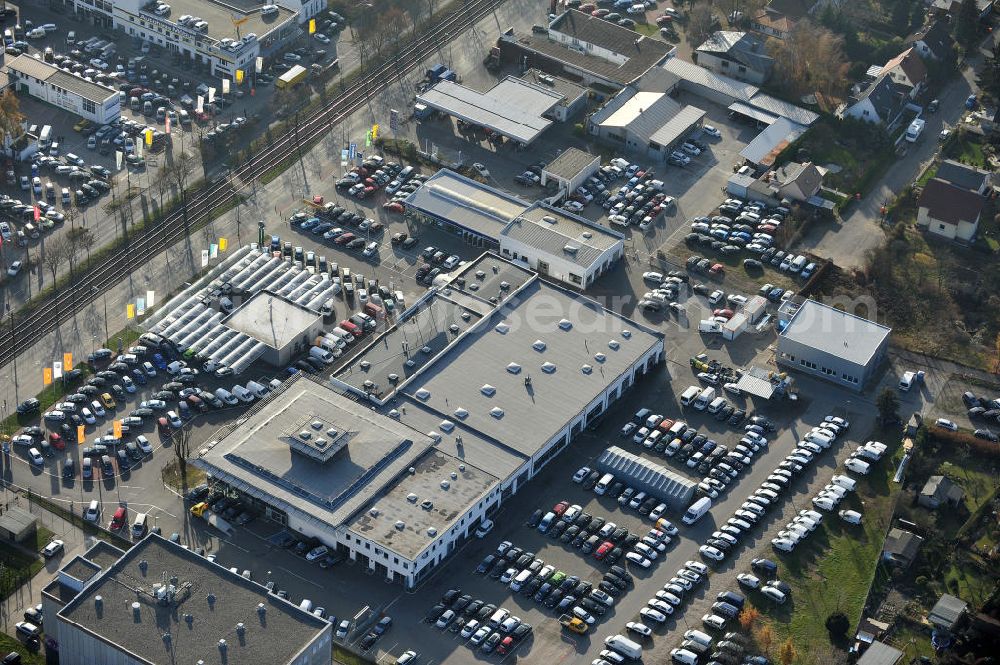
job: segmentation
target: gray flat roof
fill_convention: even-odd
[[[411,560],[416,560],[419,554],[440,537],[474,504],[500,482],[497,477],[479,468],[471,461],[458,459],[432,447],[410,466],[414,472],[407,471],[400,480],[372,499],[364,511],[359,511],[349,526],[352,531],[364,538],[374,541]]]
[[[15,71],[60,87],[98,105],[102,105],[105,100],[119,94],[116,90],[92,81],[88,81],[81,77],[64,71],[53,65],[32,57],[25,53],[11,60],[7,65],[7,69]]]
[[[491,438],[503,442],[525,455],[533,455],[616,379],[653,347],[662,343],[662,336],[603,308],[598,303],[536,278],[514,293],[474,329],[457,340],[437,363],[432,364],[401,390],[441,415],[437,430],[447,430],[449,422],[461,421]]]
[[[563,94],[509,75],[488,92],[480,92],[448,80],[441,80],[425,92],[416,97],[416,101],[466,121],[492,129],[524,144],[529,144],[554,122],[541,116],[562,101]]]
[[[138,661],[167,665],[204,661],[208,665],[239,663],[243,665],[268,665],[291,662],[323,632],[332,630],[329,623],[266,591],[264,587],[157,535],[149,535],[131,548],[119,561],[104,572],[58,613],[59,619],[117,646]],[[153,595],[153,586],[175,577],[178,591],[173,601],[162,605]],[[226,650],[219,649],[219,639],[226,640]],[[237,632],[237,623],[244,625],[242,634]],[[259,614],[258,606],[262,602],[265,614]]]
[[[275,3],[278,7],[278,14],[265,17],[260,13],[260,7],[267,3],[262,0],[251,3],[241,0],[230,1],[225,4],[211,0],[170,0],[171,11],[168,17],[157,17],[150,12],[143,15],[147,19],[151,16],[175,25],[178,17],[186,14],[200,17],[208,23],[208,36],[216,40],[226,38],[237,39],[237,28],[233,23],[234,19],[249,19],[239,26],[239,36],[255,33],[261,38],[293,18],[297,14],[279,2]],[[232,58],[235,54],[229,53],[228,57]],[[178,30],[186,30],[182,27]]]
[[[81,582],[86,583],[101,572],[102,567],[98,565],[81,555],[77,555],[68,563],[61,568],[61,571]]]
[[[449,330],[452,325],[458,326],[459,331],[466,329],[480,319],[482,310],[466,307],[433,292],[429,297],[415,303],[405,321],[398,322],[372,340],[347,363],[341,366],[335,375],[337,379],[358,389],[380,396],[394,390],[395,384],[406,380],[444,349],[455,337],[456,333]],[[395,375],[396,379],[390,379],[390,375]],[[377,389],[370,389],[374,383]]]
[[[569,105],[580,97],[587,94],[587,88],[564,78],[545,73],[537,69],[531,68],[521,75],[522,80],[544,87],[547,87],[559,93],[563,98],[560,103],[564,105]]]
[[[575,177],[583,170],[591,166],[596,159],[599,163],[599,157],[577,148],[570,147],[565,149],[553,160],[546,165],[543,170],[547,173],[564,179],[569,180]]]
[[[467,263],[448,286],[455,290],[493,306],[490,298],[504,300],[510,293],[518,290],[526,283],[536,278],[536,273],[528,269],[501,258],[496,254],[487,252]]]
[[[802,303],[780,336],[858,365],[865,365],[892,331],[890,328],[810,299]]]
[[[762,92],[757,92],[749,102],[754,106],[774,114],[778,116],[786,118],[798,124],[807,126],[812,124],[820,118],[819,114],[800,107]]]
[[[589,268],[597,262],[607,250],[623,243],[624,236],[566,211],[548,207],[536,202],[503,231],[502,235],[514,239],[585,268]]]
[[[297,511],[303,516],[334,527],[341,526],[429,448],[432,440],[336,392],[329,387],[307,377],[295,377],[285,388],[260,406],[251,416],[221,431],[214,446],[199,451],[195,464],[210,471],[217,477],[288,511]],[[308,426],[316,418],[325,424],[316,435],[324,434],[328,426],[349,439],[346,444],[332,459],[322,462],[294,450],[288,439]],[[330,441],[341,439],[330,435]]]
[[[223,323],[227,327],[243,333],[276,349],[280,349],[297,340],[319,319],[321,315],[303,306],[267,291],[260,291],[236,309]]]
[[[447,169],[442,169],[436,173],[404,200],[405,205],[423,213],[443,219],[472,232],[496,241],[503,227],[524,211],[531,204],[519,198],[483,184]]]
[[[0,529],[12,533],[15,537],[20,536],[28,529],[37,525],[37,518],[28,511],[15,506],[11,506],[0,515]]]
[[[894,665],[903,657],[903,652],[896,648],[877,640],[872,642],[869,647],[857,662],[857,665]]]

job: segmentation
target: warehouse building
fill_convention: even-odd
[[[603,451],[596,461],[597,468],[604,473],[610,473],[626,485],[666,503],[669,509],[679,512],[686,510],[694,495],[697,484],[689,479],[678,474],[660,465],[615,446],[611,446]]]
[[[624,236],[607,228],[564,210],[536,203],[521,214],[500,233],[500,253],[505,257],[524,264],[541,275],[580,290],[588,288],[602,275],[612,269],[624,253]]]
[[[324,0],[276,0],[274,12],[262,12],[263,3],[235,0],[223,3],[217,0],[169,0],[170,11],[163,15],[156,13],[157,2],[146,0],[73,0],[75,13],[80,20],[105,28],[120,30],[132,38],[162,47],[169,54],[181,54],[195,63],[208,67],[212,74],[232,79],[238,69],[247,72],[254,68],[256,57],[270,55],[287,41],[302,34],[299,25],[326,7]],[[182,15],[199,19],[180,23]]]
[[[46,637],[55,641],[62,665],[173,665],[177,663],[198,663],[254,665],[329,665],[332,657],[332,624],[267,591],[263,586],[158,535],[148,535],[125,552],[103,542],[69,561],[43,591]]]
[[[779,334],[777,358],[778,365],[810,374],[856,391],[861,391],[885,358],[891,329],[842,310],[811,300],[807,300],[798,307]]]
[[[107,86],[90,81],[72,73],[60,69],[39,59],[23,54],[12,59],[7,65],[7,69],[10,82],[16,92],[23,92],[98,124],[107,124],[119,118],[121,114],[120,97],[118,91]]]
[[[681,104],[664,92],[645,91],[630,85],[623,90],[588,119],[588,129],[591,134],[600,137],[610,144],[643,154],[656,159],[665,160],[675,148],[700,127],[707,112],[694,106]]]

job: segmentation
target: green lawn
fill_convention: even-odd
[[[4,633],[0,633],[0,655],[4,656],[13,651],[21,653],[23,665],[45,665],[46,661],[45,657],[39,653],[30,652],[25,645],[15,638]]]
[[[333,648],[334,663],[342,665],[368,665],[373,662],[363,658],[335,644]]]
[[[986,163],[982,145],[977,141],[972,139],[970,136],[962,134],[957,136],[947,144],[945,151],[948,157],[964,163],[974,165],[978,167],[984,167]]]
[[[40,556],[30,556],[12,548],[4,548],[0,554],[0,562],[2,566],[0,570],[0,599],[5,599],[10,595],[21,585],[37,573],[44,565],[44,559]],[[51,540],[54,534],[39,525],[34,539],[30,539],[23,544],[26,549],[38,552]]]
[[[891,458],[883,458],[870,476],[859,480],[857,490],[841,502],[841,508],[857,510],[865,516],[861,526],[847,525],[833,514],[827,513],[822,525],[789,555],[775,553],[767,554],[779,563],[779,577],[792,587],[791,600],[780,607],[755,594],[751,594],[751,601],[771,625],[775,635],[774,646],[791,637],[798,653],[796,663],[822,663],[834,657],[843,659],[842,645],[832,643],[825,627],[826,617],[839,610],[849,616],[852,631],[859,621],[863,605],[873,578],[886,575],[886,571],[878,566],[885,533],[901,487],[891,482],[895,465],[903,455],[896,442],[897,448]],[[889,442],[898,437],[898,432],[875,431],[869,438]],[[807,500],[795,503],[800,509],[809,505]]]

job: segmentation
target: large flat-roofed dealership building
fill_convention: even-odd
[[[24,54],[11,59],[7,65],[7,70],[10,81],[16,91],[20,91],[69,111],[81,117],[99,124],[107,124],[119,118],[121,113],[120,99],[118,91],[107,86],[87,80],[82,77],[58,68],[39,59]]]

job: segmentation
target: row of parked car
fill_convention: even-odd
[[[495,653],[505,655],[511,652],[515,647],[528,640],[532,632],[532,626],[519,618],[506,609],[462,593],[460,589],[450,589],[442,597],[439,603],[434,605],[424,619],[427,623],[432,623],[439,629],[459,634],[471,649],[479,649],[483,654]]]

